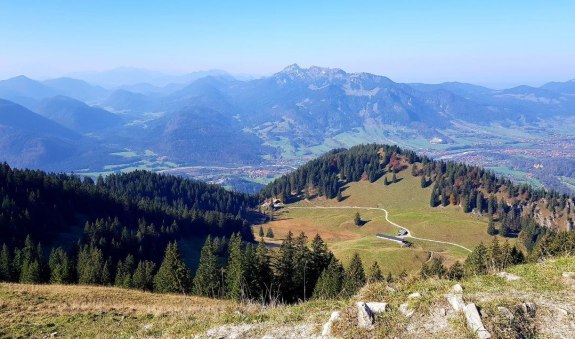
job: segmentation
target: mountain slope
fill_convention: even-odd
[[[58,96],[42,100],[37,107],[37,112],[42,115],[70,129],[80,133],[99,131],[106,128],[119,127],[122,121],[121,117],[117,115],[100,108],[89,106],[82,102],[65,96]]]
[[[57,91],[39,82],[23,76],[19,76],[9,79],[0,81],[0,98],[9,100],[25,106],[28,108],[32,107],[38,100],[57,95]]]
[[[99,86],[95,86],[81,80],[64,77],[63,78],[59,78],[43,81],[43,84],[58,91],[59,94],[83,101],[96,101],[103,98],[108,94],[109,91]]]
[[[79,145],[82,141],[82,137],[74,132],[23,107],[9,101],[0,99],[0,147],[1,161],[6,161],[15,166],[52,168],[57,163],[80,155]]]

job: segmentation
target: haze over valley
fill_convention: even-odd
[[[314,66],[306,68],[293,64],[270,76],[249,80],[239,80],[224,71],[198,72],[177,77],[139,69],[123,69],[84,75],[91,83],[79,79],[61,78],[38,81],[22,76],[0,81],[1,114],[4,133],[0,145],[4,160],[16,166],[68,172],[92,176],[136,169],[146,169],[184,175],[255,193],[262,184],[333,148],[348,147],[362,143],[389,143],[413,149],[437,159],[446,159],[478,164],[519,181],[573,193],[575,188],[575,133],[571,126],[575,118],[575,81],[551,82],[539,87],[521,86],[500,90],[458,82],[435,84],[399,84],[384,76]],[[27,124],[19,124],[15,111],[28,115]]]

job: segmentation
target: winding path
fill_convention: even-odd
[[[409,229],[394,222],[389,219],[389,214],[387,210],[383,208],[370,207],[350,206],[324,206],[304,207],[292,206],[287,209],[351,209],[374,210],[379,210],[384,212],[386,221],[391,224],[406,231],[408,233],[402,236],[396,236],[399,238],[411,238],[417,240],[438,243],[455,246],[463,249],[469,252],[473,252],[470,249],[459,244],[449,242],[430,239],[415,237]]]

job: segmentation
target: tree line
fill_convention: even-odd
[[[0,250],[0,281],[33,283],[85,284],[124,287],[164,293],[179,293],[241,301],[251,300],[266,303],[290,303],[315,298],[323,299],[351,296],[369,281],[373,282],[385,280],[376,261],[367,274],[358,253],[354,254],[347,269],[334,256],[320,236],[316,235],[310,243],[303,232],[295,238],[290,231],[277,251],[270,251],[262,239],[258,244],[243,241],[239,233],[234,234],[228,239],[208,236],[202,248],[199,265],[194,275],[184,261],[177,241],[169,242],[163,252],[163,257],[159,265],[150,260],[142,259],[138,260],[131,254],[115,262],[95,245],[81,245],[71,254],[59,247],[52,249],[46,259],[41,244],[33,242],[31,237],[27,237],[23,247],[10,250],[5,243]],[[393,279],[389,273],[387,281]]]

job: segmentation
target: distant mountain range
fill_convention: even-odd
[[[160,169],[172,166],[213,165],[226,166],[302,162],[334,147],[347,147],[357,143],[376,142],[396,143],[437,156],[463,157],[464,151],[493,152],[497,144],[508,152],[488,157],[494,162],[516,157],[508,146],[535,142],[538,134],[571,137],[562,122],[572,125],[575,114],[575,81],[551,82],[540,87],[523,86],[502,90],[456,82],[437,84],[401,84],[382,76],[365,73],[347,73],[343,70],[318,67],[302,68],[294,64],[269,77],[245,81],[236,79],[222,71],[199,72],[177,77],[136,69],[119,69],[104,73],[76,74],[81,79],[61,78],[39,82],[22,76],[0,81],[0,97],[2,101],[0,126],[5,132],[1,138],[2,159],[17,166],[74,171],[103,172],[126,168],[143,168]],[[85,155],[95,151],[99,154],[97,161]],[[561,159],[574,160],[573,152],[563,155]]]

